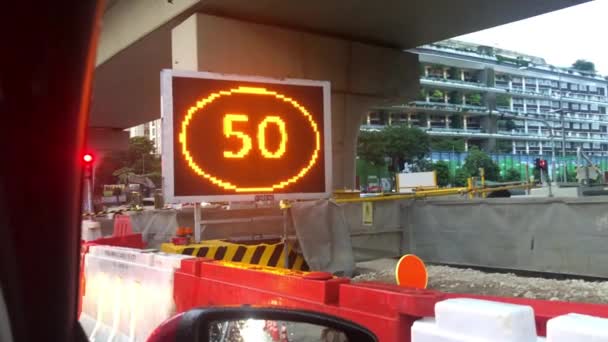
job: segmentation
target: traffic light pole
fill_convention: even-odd
[[[85,207],[83,211],[85,212],[83,213],[92,213],[94,212],[92,200],[92,171],[91,169],[88,165],[85,169],[85,178],[84,182],[85,192],[85,204],[84,202]]]

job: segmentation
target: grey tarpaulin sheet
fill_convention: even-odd
[[[129,212],[134,232],[142,233],[142,238],[149,248],[160,248],[160,245],[165,242],[169,242],[174,235],[178,226],[176,218],[176,211],[172,210],[146,210],[148,211],[136,212]]]
[[[608,200],[604,198],[576,198],[570,199],[518,198],[462,201],[433,200],[402,202],[402,224],[406,229],[405,248],[428,262],[451,263],[478,266],[608,277]]]
[[[344,214],[343,208],[332,202],[325,200],[315,201],[295,202],[291,210],[297,237],[304,256],[311,269],[335,273],[341,273],[346,276],[352,276],[355,266],[349,230]]]

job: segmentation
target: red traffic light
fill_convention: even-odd
[[[87,153],[83,155],[83,161],[87,164],[88,164],[92,163],[94,159],[92,154]]]

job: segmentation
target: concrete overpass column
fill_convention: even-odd
[[[463,129],[466,131],[468,128],[468,123],[467,116],[465,115],[463,115]]]
[[[509,99],[509,107],[512,112],[514,109],[514,104],[513,99],[511,96]]]
[[[446,79],[448,78],[448,70],[447,68],[443,68],[443,78]]]
[[[526,78],[524,77],[522,77],[522,90],[525,91],[526,89]]]
[[[465,138],[464,144],[464,148],[465,152],[468,152],[469,148],[468,140],[466,139]]]
[[[407,123],[408,127],[412,128],[411,127],[411,115],[409,112],[407,115]]]
[[[464,70],[461,69],[460,72],[460,79],[461,81],[465,81],[465,74]]]
[[[528,131],[528,120],[526,120],[528,119],[524,120],[524,131],[527,135]]]
[[[525,148],[526,154],[529,154],[530,152],[529,146],[529,142],[527,140],[525,143]]]
[[[447,115],[445,115],[445,128],[447,129],[451,128],[449,127],[450,121],[449,116]]]
[[[497,132],[498,125],[497,122],[498,121],[496,116],[486,116],[481,118],[481,126],[482,132],[492,134]],[[483,149],[487,152],[491,152],[495,150],[496,144],[496,138],[489,138],[484,141],[482,145]]]
[[[512,142],[512,154],[516,154],[516,142],[514,139]]]
[[[537,77],[535,80],[535,91],[538,92],[539,92],[539,81]]]
[[[543,155],[543,146],[542,141],[539,141],[539,154],[542,155]]]
[[[332,152],[333,174],[333,188],[355,188],[355,161],[356,145],[361,121],[371,107],[389,102],[401,102],[415,99],[419,91],[419,66],[417,56],[400,50],[375,46],[321,35],[196,13],[188,18],[172,30],[172,64],[174,69],[207,71],[230,74],[252,75],[279,78],[293,78],[331,81]]]

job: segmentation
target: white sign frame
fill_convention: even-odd
[[[161,73],[161,105],[162,139],[161,153],[162,159],[163,191],[166,203],[226,202],[231,201],[253,201],[260,195],[272,195],[275,200],[287,199],[292,200],[299,200],[329,198],[332,192],[332,165],[331,94],[329,81],[323,81],[296,79],[281,79],[253,76],[248,76],[207,72],[184,71],[168,69],[163,69]],[[324,151],[325,179],[325,191],[317,193],[263,193],[216,195],[175,196],[174,176],[173,111],[173,96],[172,81],[174,77],[196,78],[207,79],[252,82],[275,84],[297,85],[323,87],[323,105],[324,143],[322,147]]]

